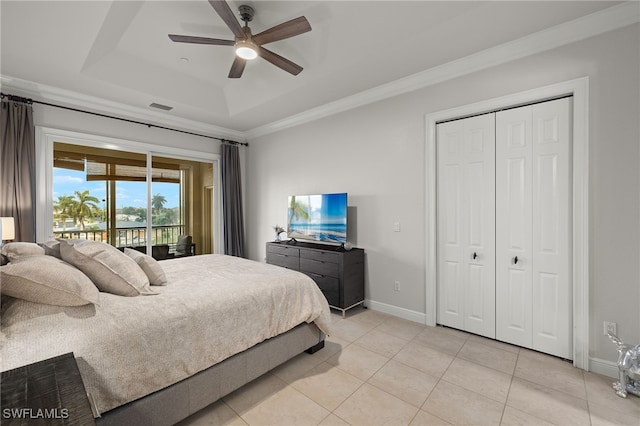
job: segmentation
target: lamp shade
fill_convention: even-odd
[[[13,217],[0,217],[0,227],[1,237],[2,241],[9,240],[13,240],[15,237],[15,225]]]

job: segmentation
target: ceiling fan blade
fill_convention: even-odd
[[[312,29],[307,19],[303,16],[296,18],[268,29],[252,37],[253,40],[256,44],[261,45],[288,38],[310,31]]]
[[[214,9],[226,24],[231,30],[235,36],[235,37],[243,39],[245,36],[244,32],[235,15],[235,14],[225,0],[209,0],[209,2]]]
[[[199,44],[216,45],[220,45],[233,46],[235,43],[235,41],[203,37],[190,36],[169,34],[169,38],[174,42],[189,43]]]
[[[258,55],[270,62],[274,65],[294,75],[298,75],[303,69],[302,67],[287,59],[261,46],[258,46]]]
[[[243,59],[237,56],[236,56],[233,62],[229,73],[228,78],[239,78],[241,77],[244,70],[246,64],[246,60]]]

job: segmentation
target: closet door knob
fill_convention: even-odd
[[[517,264],[518,262],[518,256],[515,256],[514,259],[514,264]]]
[[[472,257],[474,261],[478,256],[477,254],[478,253],[474,252]]]

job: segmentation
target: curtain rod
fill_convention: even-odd
[[[0,93],[0,99],[8,98],[11,101],[23,103],[30,105],[34,103],[83,113],[127,122],[146,126],[150,128],[155,128],[177,132],[196,136],[218,140],[224,143],[235,145],[248,146],[250,145],[245,142],[240,142],[216,137],[167,127],[157,125],[119,117],[88,111],[70,107],[53,104],[13,95],[2,93]]]

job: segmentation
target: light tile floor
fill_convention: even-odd
[[[325,348],[313,355],[302,354],[267,374],[181,422],[180,426],[221,425],[272,425],[282,426],[313,425],[565,425],[640,425],[640,398],[630,395],[626,400],[615,396],[611,386],[613,379],[576,369],[568,362],[542,354],[448,328],[425,326],[371,310],[359,309],[348,314],[346,319],[333,314],[333,332],[326,342]]]

